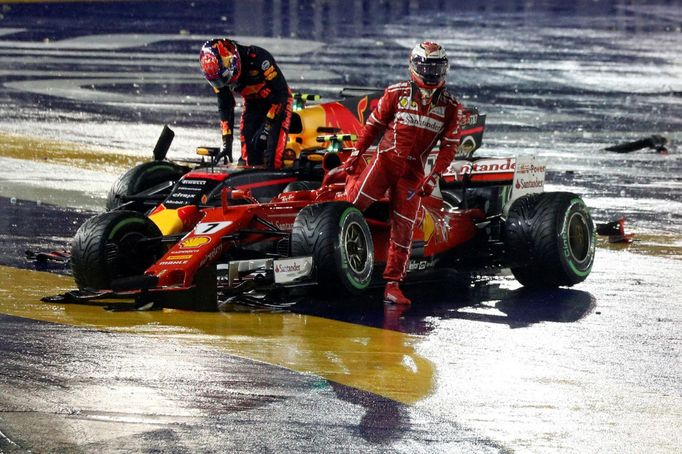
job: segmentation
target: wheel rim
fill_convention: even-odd
[[[572,214],[569,220],[568,231],[568,242],[570,255],[573,260],[578,263],[583,263],[589,258],[590,244],[590,230],[586,219],[581,213],[577,212]]]
[[[352,222],[348,226],[345,233],[345,237],[343,242],[345,252],[350,268],[356,273],[362,273],[366,268],[368,260],[368,253],[367,240],[360,224],[356,222]]]
[[[108,243],[106,251],[108,262],[112,268],[112,275],[117,276],[132,272],[137,272],[141,269],[146,268],[146,264],[144,260],[140,260],[141,256],[139,241],[147,237],[142,232],[134,231],[126,232],[120,237]]]

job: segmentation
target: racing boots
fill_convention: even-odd
[[[384,303],[400,305],[411,305],[411,300],[404,295],[399,287],[399,283],[395,281],[391,281],[386,284],[384,294]]]

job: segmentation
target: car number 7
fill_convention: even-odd
[[[201,223],[197,224],[194,230],[196,234],[212,234],[224,229],[233,223],[231,221],[226,221],[222,222],[213,222]]]

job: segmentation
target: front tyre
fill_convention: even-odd
[[[510,259],[515,263],[511,270],[516,279],[526,287],[541,288],[574,285],[585,280],[591,271],[594,260],[596,241],[594,224],[589,211],[582,199],[573,193],[563,192],[551,192],[520,197],[510,208],[505,227],[505,242]]]
[[[116,209],[127,202],[126,209],[143,213],[149,210],[154,204],[150,205],[145,203],[144,197],[140,199],[132,199],[130,198],[153,191],[156,186],[164,186],[157,195],[168,195],[173,184],[191,169],[168,161],[151,161],[137,165],[119,177],[110,189],[107,197],[106,208],[109,211]]]
[[[291,250],[292,256],[312,256],[319,286],[328,296],[338,292],[342,294],[360,294],[370,285],[374,263],[373,244],[370,229],[362,213],[349,202],[328,202],[307,206],[300,211],[295,220],[292,231]]]
[[[120,278],[140,275],[164,253],[161,241],[161,233],[156,225],[149,219],[140,213],[129,211],[112,211],[97,215],[87,220],[78,230],[72,241],[71,254],[71,266],[74,278],[79,289],[90,289],[95,290],[110,289],[112,280]],[[157,239],[152,241],[143,241],[151,238]]]

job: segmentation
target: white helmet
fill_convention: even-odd
[[[415,82],[418,87],[425,89],[434,89],[443,87],[448,68],[448,59],[445,51],[443,47],[436,42],[425,41],[415,46],[412,50],[409,59],[409,67],[411,79]]]

